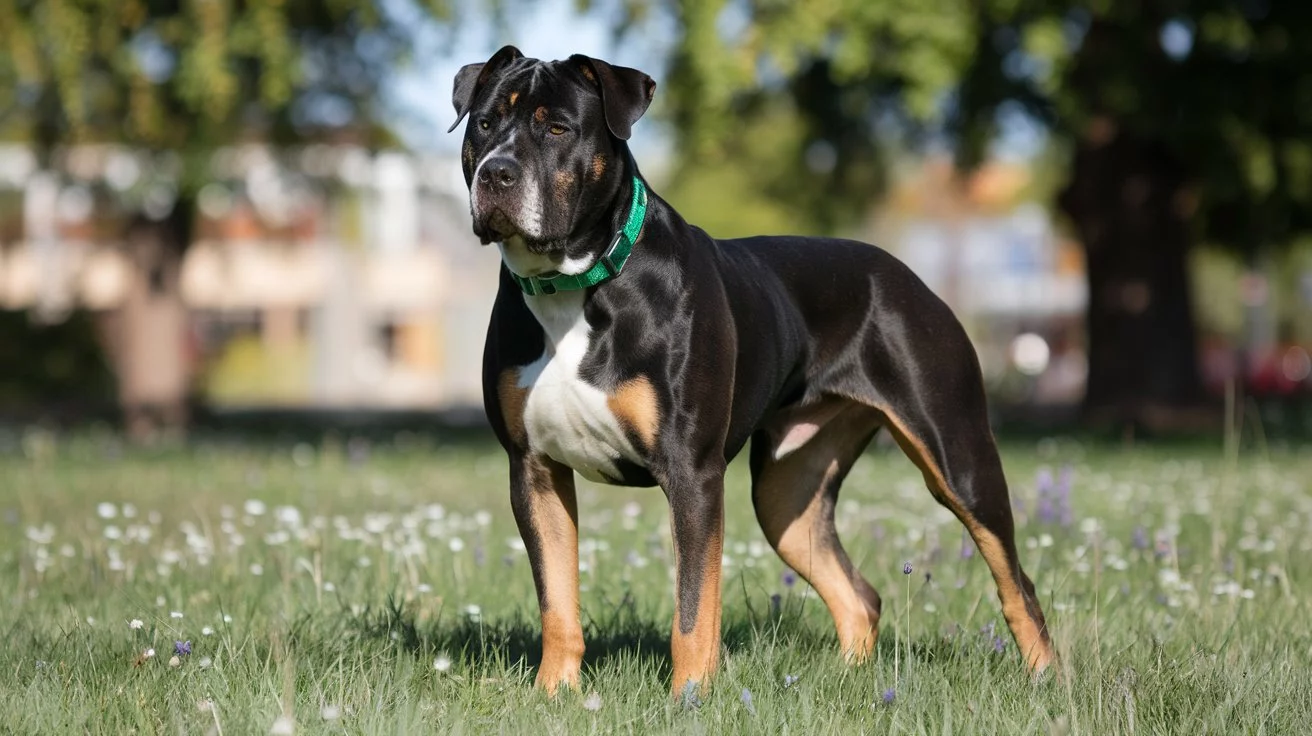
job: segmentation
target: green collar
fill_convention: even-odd
[[[633,195],[627,219],[622,229],[617,232],[608,249],[591,268],[581,274],[571,275],[552,271],[536,276],[525,277],[511,273],[512,277],[526,295],[551,294],[562,291],[583,289],[603,283],[618,275],[626,262],[644,224],[648,200],[647,191],[641,180],[636,175],[633,179]]]

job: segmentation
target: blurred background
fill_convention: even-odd
[[[1270,431],[1312,432],[1312,3],[1214,0],[622,0],[518,2],[514,0],[0,0],[0,424],[113,422],[139,440],[179,434],[196,425],[272,426],[281,421],[480,424],[479,370],[485,325],[496,288],[497,254],[472,237],[450,101],[453,73],[508,42],[541,59],[584,53],[644,70],[658,80],[657,100],[632,141],[645,175],[688,218],[718,237],[765,233],[835,234],[874,242],[902,257],[955,309],[976,342],[1000,427],[1086,426],[1117,433],[1214,430],[1238,416]]]

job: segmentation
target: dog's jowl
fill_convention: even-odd
[[[486,62],[462,67],[453,85],[457,124],[468,117],[461,156],[476,235],[500,248],[503,264],[483,359],[486,412],[508,456],[512,509],[529,553],[541,610],[544,652],[536,683],[550,692],[577,685],[585,649],[578,605],[577,506],[573,474],[604,483],[661,487],[670,502],[676,585],[672,640],[673,692],[708,683],[719,659],[725,465],[749,443],[755,513],[766,536],[783,560],[817,589],[833,616],[845,657],[860,663],[876,644],[881,598],[849,560],[835,532],[834,511],[841,482],[876,432],[885,428],[923,473],[930,492],[964,523],[993,574],[1005,618],[1030,669],[1042,671],[1054,657],[1034,587],[1018,562],[1006,482],[989,425],[977,357],[961,326],[944,303],[898,260],[874,246],[847,240],[791,237],[714,240],[649,190],[626,144],[656,89],[647,74],[582,56],[544,63],[505,46]]]

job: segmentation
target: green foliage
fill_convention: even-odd
[[[1312,7],[1305,3],[1234,3],[1223,0],[1163,6],[1146,5],[1135,0],[1108,0],[1093,7],[1067,0],[1038,0],[1011,5],[1006,12],[991,13],[980,34],[996,47],[997,54],[979,54],[963,79],[963,94],[977,108],[970,123],[991,123],[988,113],[1007,100],[1019,101],[1049,121],[1058,136],[1079,139],[1096,129],[1154,143],[1182,167],[1198,200],[1195,221],[1203,238],[1245,251],[1290,244],[1297,235],[1312,228],[1312,151],[1306,142],[1312,138]],[[1032,64],[1033,74],[998,75],[997,63]]]
[[[681,31],[661,95],[663,108],[673,124],[680,143],[670,198],[689,212],[707,211],[714,234],[779,231],[829,233],[853,224],[884,185],[886,166],[878,115],[891,110],[902,116],[906,127],[915,129],[933,121],[969,60],[975,27],[969,4],[959,0],[936,0],[932,2],[843,0],[708,2],[682,0],[667,4]],[[741,201],[760,201],[780,212],[763,215]],[[732,180],[740,184],[731,189],[711,185]],[[725,166],[738,172],[711,171]]]
[[[63,403],[90,405],[107,403],[112,398],[112,376],[95,339],[95,316],[81,310],[59,324],[35,324],[26,312],[0,311],[0,345],[22,347],[17,349],[0,350],[0,410],[27,412],[43,409],[56,413]]]
[[[119,142],[155,150],[203,151],[250,136],[280,141],[345,128],[368,140],[386,139],[377,98],[383,76],[406,58],[412,46],[415,16],[449,19],[452,11],[444,0],[429,0],[421,4],[325,0],[0,0],[0,99],[0,133],[34,142],[45,151],[61,143]],[[184,184],[196,175],[193,156],[184,155]]]
[[[1016,103],[1047,124],[1059,143],[1082,138],[1096,121],[1112,123],[1114,130],[1160,144],[1186,168],[1198,205],[1195,220],[1203,237],[1244,250],[1288,243],[1312,223],[1312,3],[1238,3],[1222,0],[1153,6],[1134,0],[1012,0],[911,2],[906,0],[743,0],[650,2],[648,6],[665,11],[681,31],[661,100],[680,140],[673,196],[682,205],[681,192],[707,189],[688,180],[729,176],[701,172],[707,166],[742,167],[756,198],[791,184],[791,196],[806,201],[797,230],[829,231],[851,223],[874,198],[885,159],[880,147],[917,141],[892,138],[877,119],[894,119],[900,132],[946,131],[964,165],[979,162],[996,132],[999,107]],[[766,150],[781,142],[745,142],[763,108],[791,137],[772,158]],[[809,172],[806,151],[817,141],[834,146],[839,164],[833,174]],[[708,210],[730,206],[730,192],[700,205]],[[745,160],[762,154],[773,163],[750,170]],[[1176,59],[1163,48],[1164,33],[1176,43]]]

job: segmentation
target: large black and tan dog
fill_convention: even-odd
[[[476,235],[500,248],[504,265],[485,347],[483,380],[487,415],[508,455],[512,508],[529,553],[541,611],[544,652],[536,683],[549,691],[578,684],[584,645],[578,605],[577,507],[573,473],[611,484],[662,487],[671,510],[677,586],[672,638],[673,690],[708,681],[719,661],[725,468],[750,439],[753,505],[761,527],[778,554],[816,589],[832,613],[844,653],[854,662],[868,656],[876,640],[881,598],[851,563],[834,531],[835,504],[841,481],[877,431],[884,426],[923,472],[930,492],[967,527],[994,576],[1006,620],[1029,667],[1042,671],[1054,657],[1034,587],[1018,563],[1006,482],[987,419],[978,360],[962,328],[945,304],[899,261],[874,246],[845,240],[791,237],[714,240],[647,189],[625,142],[652,99],[655,84],[645,73],[582,56],[544,63],[505,46],[486,62],[462,67],[454,82],[455,127],[469,115],[461,154]]]

